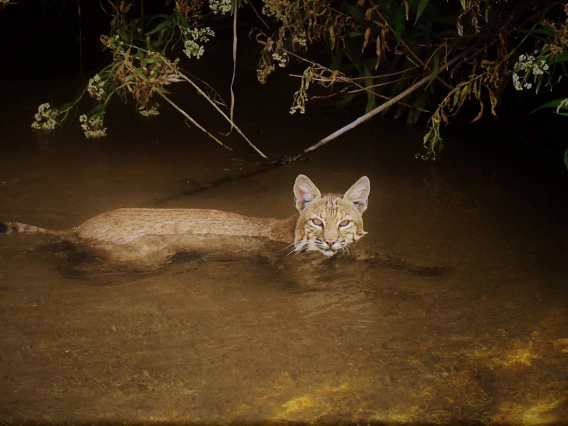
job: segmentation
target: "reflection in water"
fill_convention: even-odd
[[[347,255],[326,259],[316,254],[288,256],[281,246],[266,244],[247,251],[241,246],[205,254],[179,253],[160,270],[138,272],[105,269],[96,254],[75,245],[28,235],[0,236],[1,356],[0,418],[7,421],[75,422],[88,419],[120,421],[241,422],[453,422],[532,424],[560,421],[568,417],[566,285],[567,275],[566,205],[557,197],[543,198],[549,183],[527,182],[458,162],[455,170],[438,163],[418,163],[361,132],[350,135],[350,155],[340,143],[325,148],[307,164],[295,164],[189,195],[187,182],[209,182],[238,172],[233,157],[203,140],[180,141],[181,128],[159,126],[159,135],[130,126],[124,134],[103,142],[79,142],[64,131],[56,134],[56,142],[43,144],[29,134],[7,134],[17,153],[0,170],[0,219],[25,222],[52,229],[68,229],[100,213],[121,207],[214,208],[257,217],[286,217],[293,213],[292,185],[298,173],[306,173],[326,191],[345,187],[365,173],[374,184],[365,220],[366,237]],[[295,152],[312,142],[314,125],[271,132],[272,142]],[[382,140],[406,138],[405,131],[381,129]],[[306,139],[289,136],[306,130]],[[262,126],[286,127],[275,121]]]

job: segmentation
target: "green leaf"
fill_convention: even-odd
[[[396,107],[396,110],[394,115],[394,119],[397,120],[401,118],[399,117],[402,117],[407,108],[407,107],[400,103],[398,103]]]
[[[400,44],[400,41],[402,37],[403,27],[404,27],[405,11],[403,7],[399,6],[395,12],[394,21],[394,26],[397,40],[397,44]]]
[[[558,55],[551,55],[549,59],[549,62],[552,63],[564,62],[568,61],[568,52],[564,51],[562,54]]]
[[[436,53],[433,59],[433,65],[432,74],[428,84],[426,87],[427,88],[429,87],[431,83],[435,80],[439,73],[439,64],[440,60],[439,55],[440,54]]]
[[[153,29],[152,30],[147,32],[148,35],[151,35],[161,31],[172,24],[172,20],[171,16],[169,16],[165,19]]]
[[[430,0],[419,0],[419,1],[417,9],[416,18],[414,24],[415,25],[424,11]]]
[[[427,92],[423,91],[419,96],[411,109],[410,109],[407,121],[407,124],[412,124],[412,125],[416,124],[422,112],[418,109],[423,109],[425,105],[427,97]]]
[[[120,30],[118,33],[122,41],[126,43],[130,43],[130,39],[127,32],[124,30]]]
[[[339,101],[335,103],[335,108],[339,109],[343,108],[350,104],[352,100],[356,97],[356,93],[350,93],[345,95],[339,100]]]
[[[519,30],[517,31],[521,33],[534,34],[540,34],[545,35],[551,37],[555,37],[556,33],[551,27],[547,26],[543,26],[543,28],[539,28],[527,30]]]
[[[372,110],[376,107],[376,97],[372,92],[367,92],[367,99],[366,112],[370,112]],[[368,77],[372,76],[371,69],[366,61],[363,65],[363,76]],[[367,87],[373,85],[374,82],[373,79],[365,79],[363,84]]]
[[[566,98],[560,98],[562,99],[558,99],[550,101],[542,105],[541,105],[529,113],[529,115],[538,110],[544,108],[557,108],[561,103],[561,102],[565,101]],[[568,109],[568,108],[565,107],[564,109]]]
[[[104,104],[99,104],[86,113],[87,117],[91,118],[92,116],[97,115],[104,115]]]
[[[369,25],[369,22],[365,20],[365,10],[360,7],[353,4],[348,3],[343,6],[347,13],[358,23],[365,26],[365,27]]]
[[[465,10],[466,6],[466,0],[460,0],[461,5],[464,10]]]
[[[74,102],[70,101],[72,102],[68,102],[62,105],[57,109],[60,111],[64,111],[69,110],[72,106],[73,108]]]
[[[340,67],[343,61],[344,50],[343,49],[339,49],[333,56],[333,61],[331,65],[330,64],[330,69],[335,70],[336,70],[340,69]]]

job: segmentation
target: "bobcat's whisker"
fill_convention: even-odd
[[[295,245],[294,243],[291,243],[287,245],[281,249],[276,252],[282,252],[288,249],[292,248],[292,251],[294,251]]]

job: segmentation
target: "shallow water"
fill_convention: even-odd
[[[48,423],[99,421],[243,422],[418,423],[550,424],[568,419],[568,334],[567,315],[568,251],[566,178],[545,176],[540,167],[528,173],[500,158],[449,152],[439,163],[413,161],[422,133],[374,123],[355,130],[316,152],[308,163],[290,165],[215,186],[210,184],[222,178],[246,174],[257,167],[205,139],[196,129],[188,129],[171,113],[145,123],[124,107],[109,124],[110,137],[103,141],[87,141],[71,126],[49,136],[32,135],[28,128],[40,93],[49,94],[54,88],[38,82],[30,100],[11,107],[12,122],[2,138],[3,159],[0,171],[0,219],[24,222],[52,229],[69,229],[102,212],[122,207],[211,208],[253,216],[284,218],[294,213],[292,187],[296,175],[306,173],[323,191],[342,192],[364,174],[372,180],[369,207],[363,218],[368,235],[355,246],[351,257],[288,256],[281,246],[269,244],[245,256],[233,251],[212,257],[180,256],[162,270],[143,273],[101,272],[97,262],[74,247],[34,235],[3,235],[0,239],[0,342],[0,420],[5,421],[40,421]],[[318,112],[297,118],[253,104],[243,106],[241,125],[271,157],[295,154],[350,120]],[[440,274],[430,273],[434,267],[444,268]]]

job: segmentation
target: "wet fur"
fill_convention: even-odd
[[[255,218],[217,210],[193,209],[155,209],[133,208],[118,209],[101,214],[68,231],[54,231],[16,222],[0,222],[0,233],[37,233],[50,235],[88,247],[94,252],[117,264],[131,264],[143,269],[162,264],[178,253],[184,251],[204,252],[250,250],[259,246],[259,241],[268,240],[290,244],[295,252],[306,251],[319,251],[327,256],[346,250],[349,245],[364,236],[362,214],[366,208],[370,188],[368,178],[363,177],[342,196],[335,194],[321,194],[315,185],[304,175],[299,175],[294,186],[295,202],[298,214],[282,220],[270,218]]]

